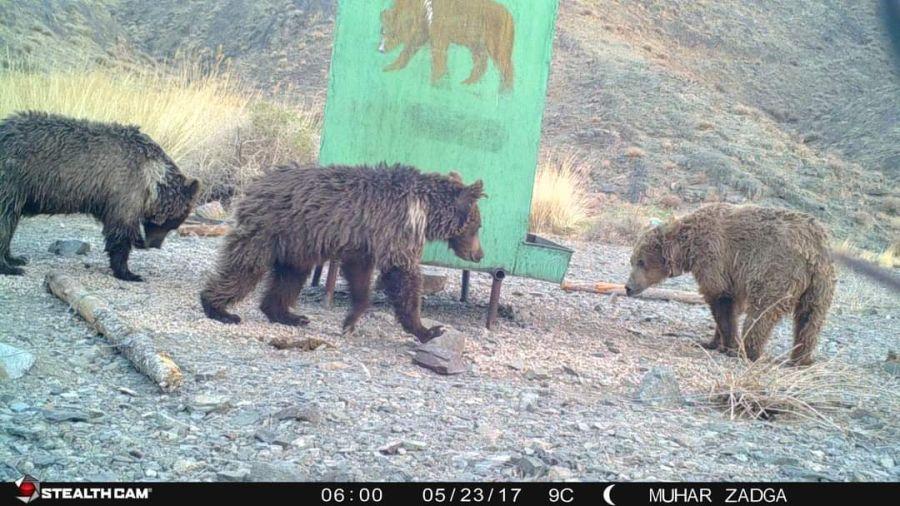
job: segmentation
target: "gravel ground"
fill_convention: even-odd
[[[505,282],[499,329],[489,332],[482,328],[489,287],[487,275],[474,275],[470,304],[457,302],[458,280],[453,274],[446,292],[425,299],[423,315],[459,329],[467,336],[468,372],[454,377],[441,377],[412,363],[413,339],[401,331],[381,297],[352,336],[340,337],[339,327],[348,299],[339,292],[334,310],[323,309],[319,289],[307,289],[301,297],[300,311],[313,319],[308,328],[296,329],[268,324],[251,300],[237,308],[245,324],[228,327],[203,318],[196,293],[213,263],[220,239],[170,237],[163,250],[135,253],[130,266],[148,282],[134,285],[111,278],[98,225],[88,218],[41,218],[25,219],[13,241],[13,251],[31,258],[26,277],[0,277],[0,341],[31,351],[38,360],[22,379],[0,383],[0,480],[11,480],[25,471],[46,480],[630,480],[900,480],[897,373],[884,359],[900,347],[900,302],[896,296],[842,272],[837,301],[821,340],[820,356],[853,371],[847,381],[881,385],[885,394],[864,395],[849,387],[845,406],[830,415],[829,423],[785,415],[770,421],[731,420],[728,413],[706,400],[717,373],[742,367],[737,359],[707,354],[695,344],[712,334],[711,320],[705,307],[562,292],[555,285],[514,278]],[[51,269],[63,269],[110,303],[133,325],[155,331],[159,347],[169,352],[187,375],[178,392],[164,395],[42,286],[43,276]],[[627,275],[627,248],[565,241],[577,250],[568,278],[579,281],[622,281]],[[683,395],[665,404],[642,402],[635,395],[646,374],[671,372]],[[336,345],[319,351],[279,350],[267,343],[277,337],[318,337]],[[63,259],[46,251],[53,239],[84,239],[94,247],[86,257]],[[769,349],[773,355],[787,351],[791,327],[780,325]],[[694,289],[689,277],[669,281],[668,288]]]

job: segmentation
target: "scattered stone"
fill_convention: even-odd
[[[130,389],[125,387],[117,387],[117,391],[132,397],[136,397],[138,395],[136,391]]]
[[[684,401],[680,389],[677,378],[671,368],[665,367],[655,367],[646,373],[642,379],[636,390],[636,397],[638,401],[651,405],[657,406],[676,407],[682,405]]]
[[[555,465],[549,468],[547,475],[548,481],[566,481],[572,479],[574,476],[573,472],[569,468],[561,466]]]
[[[883,366],[886,371],[893,376],[900,377],[900,357],[893,351],[889,351],[887,359]]]
[[[287,420],[293,420],[307,422],[314,424],[318,424],[321,420],[321,414],[318,408],[312,405],[306,406],[292,406],[281,410],[274,415],[274,418],[280,421]]]
[[[68,421],[75,422],[79,421],[86,422],[92,418],[90,414],[84,411],[76,410],[66,410],[46,409],[42,411],[46,420],[53,422],[61,422]]]
[[[91,249],[91,245],[86,242],[78,240],[58,240],[52,243],[48,249],[49,252],[59,256],[68,257],[72,257],[80,255],[86,255]]]
[[[231,403],[228,397],[219,395],[212,395],[200,394],[193,397],[192,402],[192,408],[196,411],[205,413],[222,412],[226,411],[232,407]]]
[[[522,411],[534,412],[536,410],[539,398],[538,394],[533,392],[525,391],[520,394],[519,403],[519,410]]]
[[[208,222],[221,223],[227,220],[228,214],[221,202],[217,201],[213,201],[196,207],[194,211],[194,215]]]
[[[310,480],[301,471],[299,467],[289,464],[272,464],[264,462],[255,462],[252,467],[246,480],[256,482],[301,482]]]
[[[443,375],[453,375],[465,372],[466,366],[462,354],[465,347],[465,339],[464,335],[452,327],[444,326],[444,334],[433,339],[427,343],[418,345],[413,361],[418,365]],[[430,327],[441,324],[431,320],[423,319],[423,325]]]
[[[384,455],[395,455],[399,453],[403,445],[403,442],[399,440],[388,443],[378,448],[378,452]]]
[[[200,468],[202,464],[196,461],[189,459],[178,459],[173,465],[173,469],[176,473],[180,474],[184,474]]]
[[[15,379],[21,378],[35,363],[35,357],[32,353],[10,345],[0,343],[0,380]]]
[[[243,410],[233,416],[232,421],[236,426],[247,426],[256,424],[260,420],[262,416],[260,412],[255,410]]]
[[[539,477],[546,474],[548,467],[539,459],[535,457],[528,456],[519,458],[512,461],[513,464],[524,477]]]
[[[895,466],[895,461],[891,456],[885,455],[887,456],[884,456],[879,459],[879,463],[885,468],[892,471]]]
[[[52,454],[45,452],[37,452],[32,456],[32,461],[36,466],[41,467],[45,467],[50,466],[57,463],[60,460]]]
[[[338,361],[334,361],[330,362],[326,362],[318,364],[318,368],[322,370],[329,371],[334,371],[346,369],[350,367],[350,365],[344,362]]]
[[[250,477],[251,471],[248,469],[239,469],[232,471],[220,471],[216,473],[216,477],[218,481],[227,482],[242,482],[247,481]]]
[[[29,409],[30,407],[29,405],[23,402],[17,402],[13,402],[9,404],[9,408],[12,412],[16,413],[20,413]]]

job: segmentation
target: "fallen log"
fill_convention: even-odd
[[[137,370],[151,379],[163,390],[170,391],[176,388],[181,384],[183,377],[181,370],[167,353],[158,352],[151,336],[144,332],[135,329],[119,317],[107,302],[89,292],[75,279],[59,272],[52,271],[45,276],[45,283],[50,292],[65,302],[110,342],[115,346],[117,350],[131,362]]]
[[[209,224],[195,223],[197,224],[184,224],[177,229],[180,236],[186,236],[213,237],[224,236],[230,231],[231,227],[226,224],[217,224],[213,225]]]
[[[649,288],[636,297],[642,299],[673,301],[689,304],[705,304],[704,299],[699,294],[681,291],[653,288]],[[625,296],[626,294],[624,285],[618,284],[601,282],[592,284],[583,284],[566,282],[564,281],[560,287],[565,291],[573,292],[572,291],[602,294],[612,294]]]

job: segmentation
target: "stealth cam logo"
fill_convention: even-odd
[[[40,496],[40,481],[30,475],[26,475],[15,481],[17,488],[17,499],[24,503],[28,503],[36,499]]]

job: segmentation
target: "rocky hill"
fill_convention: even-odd
[[[561,0],[545,127],[545,150],[573,151],[591,162],[593,191],[652,206],[663,200],[687,208],[705,201],[759,202],[792,207],[814,213],[831,224],[837,236],[873,248],[883,248],[900,237],[898,180],[900,176],[900,66],[892,49],[889,25],[891,0],[859,2],[833,0],[759,1]],[[123,56],[127,61],[172,59],[180,54],[222,54],[231,60],[239,73],[265,93],[285,92],[321,103],[325,93],[335,0],[215,0],[175,1],[108,0],[61,4],[0,1],[0,44],[10,55],[51,53],[53,61],[110,61]]]

